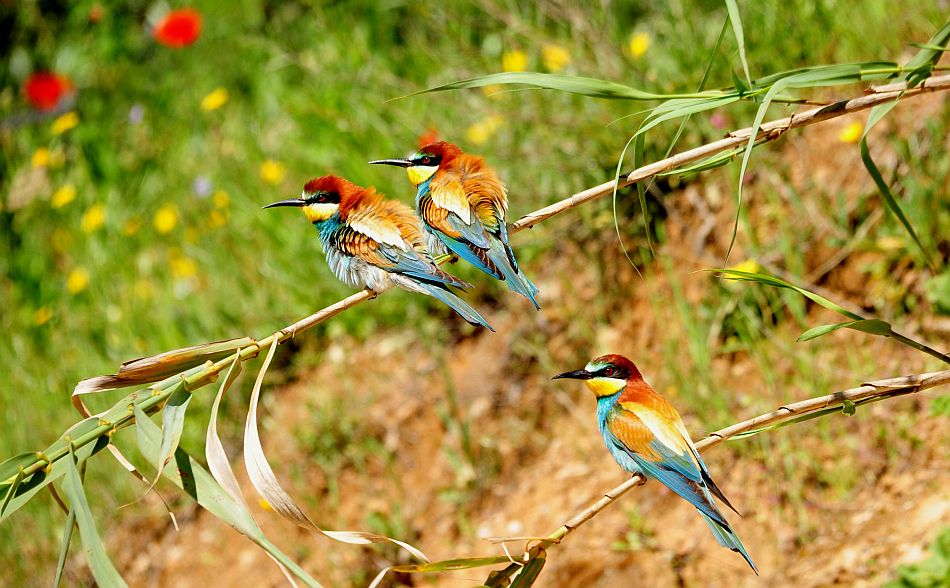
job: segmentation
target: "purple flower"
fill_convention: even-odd
[[[206,176],[197,176],[192,183],[192,190],[196,197],[204,199],[209,196],[213,189],[213,184],[210,178]]]
[[[140,104],[134,104],[130,109],[127,118],[128,122],[133,125],[137,125],[143,121],[145,112],[144,107]]]

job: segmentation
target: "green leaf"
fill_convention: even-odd
[[[848,317],[855,321],[862,321],[866,319],[843,308],[839,305],[817,294],[784,281],[776,277],[765,274],[728,269],[712,269],[707,271],[713,271],[729,279],[754,282],[775,287],[790,289],[808,298],[823,307]]]
[[[912,238],[925,261],[934,273],[938,272],[936,266],[929,253],[925,250],[914,229],[896,198],[871,157],[867,141],[867,136],[871,128],[896,106],[897,100],[888,103],[879,105],[872,108],[866,125],[860,141],[860,152],[862,161],[882,196],[885,205],[891,213],[895,215]]]
[[[320,588],[320,584],[271,542],[257,525],[244,505],[237,502],[227,493],[201,465],[180,448],[176,452],[176,460],[177,468],[166,468],[163,473],[164,477],[187,492],[204,508],[242,533],[264,549],[268,554],[311,588]],[[149,462],[156,462],[161,451],[161,431],[136,404],[134,408],[136,420],[137,437],[140,451]],[[186,477],[184,482],[182,476],[183,471]]]
[[[33,463],[37,460],[38,456],[37,452],[25,452],[7,459],[0,463],[0,490],[23,468]]]
[[[737,5],[735,0],[725,0],[728,14],[738,46],[739,55],[747,83],[751,86],[751,79],[746,56],[743,28]]]
[[[844,400],[842,404],[841,412],[848,416],[852,416],[856,413],[856,409],[857,405],[856,403],[850,400]]]
[[[192,397],[191,393],[182,387],[171,395],[163,410],[162,437],[161,448],[157,465],[157,474],[155,480],[159,479],[164,468],[171,459],[177,449],[183,430],[186,411]]]
[[[67,516],[67,520],[56,570],[53,586],[57,588],[62,584],[62,578],[74,529],[76,525],[76,514],[75,509],[71,507]]]
[[[493,85],[513,84],[530,86],[535,88],[557,90],[590,97],[612,99],[639,100],[662,100],[670,98],[705,97],[705,95],[689,94],[659,94],[648,92],[624,85],[600,79],[564,75],[529,72],[506,72],[487,75],[437,86],[411,95],[452,90],[475,88]]]
[[[926,44],[918,45],[920,51],[905,65],[907,87],[912,88],[918,85],[924,80],[931,76],[934,67],[940,59],[943,52],[947,51],[947,43],[950,38],[950,20],[934,34]]]
[[[71,509],[75,514],[86,559],[96,581],[100,586],[111,587],[121,587],[127,585],[112,563],[107,553],[96,528],[94,518],[86,498],[80,477],[75,456],[70,448],[70,454],[58,463],[65,463],[66,475],[63,487],[70,500]]]
[[[526,563],[518,574],[513,580],[510,588],[527,588],[533,585],[536,581],[546,561],[546,554],[544,550],[539,550],[538,554],[534,556]]]
[[[66,463],[67,459],[63,458],[55,461],[51,466],[37,471],[20,483],[13,496],[0,514],[0,524],[49,484],[64,476],[67,470]],[[73,434],[79,433],[76,437],[94,430],[98,425],[98,420],[94,417],[82,421],[73,426],[59,439],[42,453],[49,456],[56,449],[68,447],[69,441]],[[96,442],[84,445],[75,449],[74,454],[80,464],[107,445]]]
[[[892,332],[890,323],[877,319],[861,319],[863,320],[850,321],[839,323],[823,325],[809,329],[798,338],[798,342],[805,342],[822,336],[833,331],[843,328],[847,328],[872,334],[882,336],[890,336]]]

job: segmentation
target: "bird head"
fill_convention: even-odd
[[[263,208],[268,208],[285,206],[302,208],[305,215],[312,224],[324,221],[339,213],[344,213],[361,195],[366,190],[338,176],[326,175],[309,181],[304,187],[300,197],[281,201],[270,204]]]
[[[633,362],[621,355],[611,354],[599,357],[589,362],[583,369],[567,372],[554,376],[554,379],[566,378],[584,380],[586,385],[597,397],[610,396],[624,389],[630,381],[642,379],[641,374]]]
[[[370,164],[392,165],[406,168],[409,179],[412,184],[417,186],[430,179],[440,166],[444,165],[463,152],[456,145],[443,141],[428,144],[415,153],[406,158],[387,159],[371,161]]]

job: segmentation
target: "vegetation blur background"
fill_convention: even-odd
[[[726,14],[719,1],[571,3],[465,2],[197,2],[191,6],[201,23],[193,39],[179,47],[159,35],[161,21],[176,4],[42,1],[0,3],[0,291],[1,457],[44,446],[78,418],[67,399],[76,381],[113,370],[123,360],[206,341],[271,332],[350,293],[325,268],[315,235],[300,217],[260,206],[295,195],[308,178],[334,172],[410,203],[412,192],[403,174],[366,165],[367,160],[406,154],[434,135],[486,156],[511,186],[511,218],[612,178],[623,143],[636,129],[638,104],[498,88],[395,99],[435,85],[497,71],[548,71],[609,79],[658,92],[690,91],[699,83]],[[617,206],[619,230],[644,276],[639,278],[620,250],[609,201],[586,206],[514,239],[520,259],[542,289],[542,314],[466,267],[453,270],[478,285],[473,301],[502,332],[491,349],[477,347],[486,338],[428,299],[397,291],[336,318],[281,349],[272,384],[296,379],[292,395],[272,395],[273,429],[290,431],[280,444],[293,480],[325,521],[394,534],[427,548],[437,536],[450,548],[477,544],[479,509],[497,510],[524,490],[513,484],[518,467],[567,468],[543,449],[556,441],[559,423],[587,442],[566,452],[601,457],[589,399],[543,380],[605,350],[631,354],[658,389],[668,389],[697,434],[781,403],[886,376],[938,368],[936,362],[854,332],[808,344],[792,343],[815,311],[790,294],[722,283],[688,272],[722,262],[731,233],[737,165],[701,176],[659,181],[650,194],[656,255],[647,248],[635,191],[621,191]],[[886,214],[857,157],[860,117],[754,154],[733,262],[776,268],[829,289],[834,296],[938,343],[950,334],[950,203],[947,196],[949,107],[940,99],[897,107],[895,123],[874,136],[886,178],[897,178],[904,209],[942,273],[929,272],[901,227]],[[937,401],[904,401],[888,409],[887,422],[858,413],[865,427],[841,437],[840,424],[811,424],[820,444],[804,449],[789,431],[733,446],[730,459],[756,463],[765,504],[732,499],[757,514],[737,527],[768,575],[795,564],[790,554],[823,532],[815,509],[874,497],[877,479],[921,450],[935,473],[920,484],[925,493],[946,477],[946,442],[946,420]],[[807,65],[881,59],[905,61],[950,13],[947,2],[765,0],[741,4],[752,77]],[[408,497],[421,487],[380,490],[385,504],[346,504],[375,482],[398,487],[406,472],[386,427],[363,413],[382,396],[430,398],[436,454],[451,477],[421,488],[457,517],[448,529],[428,536],[424,509],[413,514]],[[12,585],[47,585],[61,534],[62,518],[52,501],[34,501],[0,530],[0,581]],[[137,505],[116,511],[143,491],[101,457],[88,485],[103,534],[125,573],[156,572],[124,549],[132,527],[158,543],[168,520]],[[663,530],[631,495],[606,545],[584,544],[592,570],[604,549],[617,570],[653,549]],[[679,144],[694,146],[751,123],[752,104],[693,119]],[[473,357],[496,366],[483,381],[483,397],[465,397],[451,376]],[[784,508],[781,520],[794,531],[787,548],[769,551],[770,532],[753,530],[771,508]],[[709,88],[730,84],[740,65],[730,38],[713,61]],[[210,394],[197,396],[182,445],[202,445]],[[338,583],[364,584],[378,561],[347,562],[334,572]],[[581,576],[605,586],[619,580],[566,566],[547,573],[552,586]],[[245,400],[237,387],[228,402],[224,434],[238,434]],[[28,86],[39,72],[53,73],[54,101],[38,102]],[[646,159],[660,158],[676,126],[651,134]],[[850,455],[875,438],[877,477]],[[883,556],[867,577],[893,580],[898,559]],[[950,517],[945,504],[918,536],[929,542]],[[515,534],[549,532],[571,510],[547,511],[547,525]],[[747,493],[716,457],[728,495]],[[610,485],[566,491],[578,505]],[[369,364],[382,378],[372,389],[354,372]],[[655,574],[683,573],[690,563],[673,561]],[[88,577],[79,562],[70,568],[76,583]],[[605,484],[621,476],[604,460]],[[301,546],[303,560],[322,557]],[[406,387],[386,391],[389,377]],[[683,522],[701,535],[699,519]]]

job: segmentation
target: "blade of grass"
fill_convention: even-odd
[[[770,286],[789,289],[795,291],[823,307],[843,315],[855,321],[862,322],[868,320],[815,293],[770,275],[730,269],[710,269],[704,271],[711,271],[731,279],[754,282]],[[893,330],[891,325],[886,322],[890,330],[888,336],[901,343],[930,355],[950,365],[950,356]],[[879,334],[872,331],[864,331],[873,334]]]
[[[912,88],[918,85],[925,79],[931,76],[934,68],[947,48],[946,44],[950,38],[950,20],[935,33],[925,45],[918,45],[920,51],[904,66],[907,71],[906,78],[908,88]]]
[[[750,87],[752,83],[746,55],[743,28],[738,8],[735,0],[725,0],[729,19],[737,42],[738,50],[746,81]]]
[[[162,440],[154,485],[160,478],[165,467],[169,463],[178,447],[183,430],[186,411],[192,397],[191,393],[182,388],[170,397],[162,412]]]
[[[62,545],[57,564],[53,585],[56,588],[58,588],[62,583],[63,574],[74,529],[76,525],[76,515],[75,510],[71,507],[68,512],[66,525],[62,542]]]
[[[866,319],[818,326],[808,330],[798,337],[797,342],[803,342],[808,341],[822,336],[839,329],[846,328],[881,336],[890,336],[892,332],[890,324],[884,321],[876,319]]]
[[[96,581],[100,586],[117,587],[128,586],[114,566],[105,549],[95,525],[95,521],[85,495],[77,465],[76,456],[70,447],[69,457],[60,462],[65,464],[65,478],[63,489],[69,497],[71,509],[75,514],[85,557]]]
[[[210,472],[214,478],[231,497],[234,501],[246,506],[244,498],[217,431],[216,423],[221,400],[224,395],[240,374],[241,370],[240,356],[236,355],[225,377],[222,381],[212,406],[206,436],[206,459]]]
[[[895,107],[898,101],[894,101],[874,107],[871,110],[860,141],[860,151],[862,162],[876,185],[888,210],[898,219],[913,240],[925,262],[934,274],[938,273],[937,266],[930,255],[923,246],[914,229],[895,196],[881,174],[879,169],[870,154],[867,139],[868,134],[873,126]]]
[[[434,92],[476,88],[493,85],[516,84],[561,91],[596,98],[634,100],[664,100],[674,98],[706,98],[719,95],[719,92],[671,94],[659,94],[645,91],[617,83],[599,79],[566,75],[529,72],[505,72],[482,76],[441,85],[408,95],[408,97]]]

